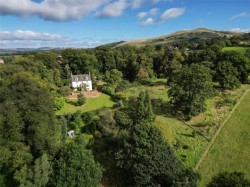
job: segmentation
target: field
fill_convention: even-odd
[[[194,167],[198,161],[200,157],[208,145],[210,140],[219,127],[222,122],[225,118],[234,105],[236,101],[244,91],[247,87],[243,86],[239,90],[222,93],[218,93],[215,97],[212,98],[207,101],[207,110],[203,113],[199,115],[192,118],[193,119],[185,123],[175,117],[170,115],[171,111],[169,111],[169,99],[167,93],[168,88],[165,86],[166,80],[162,79],[158,79],[158,80],[148,85],[139,85],[134,86],[128,90],[128,95],[131,96],[133,95],[136,96],[142,91],[147,90],[153,100],[158,98],[162,99],[163,106],[159,107],[154,107],[154,111],[157,116],[154,124],[157,128],[161,130],[163,136],[171,145],[175,151],[176,155],[181,159],[186,167]],[[201,134],[195,132],[201,132]]]
[[[247,49],[250,49],[249,47],[225,47],[221,50],[226,51],[235,51],[240,53],[245,54]]]
[[[211,148],[206,158],[201,164],[200,169],[198,170],[201,175],[202,180],[199,186],[205,186],[211,179],[215,175],[220,172],[227,171],[240,171],[245,173],[246,177],[250,179],[250,144],[249,146],[250,138],[250,113],[249,115],[250,107],[250,91],[246,96],[245,96],[236,110],[227,122],[217,138]]]
[[[92,111],[97,110],[104,107],[112,107],[114,103],[107,94],[102,94],[101,96],[94,98],[88,98],[83,106],[74,106],[73,104],[67,103],[65,105],[61,110],[57,111],[56,115],[60,115],[74,113],[78,110],[80,110],[82,112]]]

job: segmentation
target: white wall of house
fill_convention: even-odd
[[[75,88],[81,87],[82,84],[85,84],[86,86],[87,91],[92,91],[92,81],[76,81],[78,82],[75,81],[73,82],[72,83],[72,87]]]

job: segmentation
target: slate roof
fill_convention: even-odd
[[[89,81],[91,81],[91,76],[88,74],[85,74],[81,75],[71,75],[71,81],[74,82]]]

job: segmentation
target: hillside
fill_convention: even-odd
[[[219,31],[211,30],[203,28],[198,28],[200,29],[189,30],[179,31],[171,34],[153,38],[144,39],[138,40],[134,40],[121,43],[116,46],[117,47],[123,46],[126,45],[134,45],[140,47],[140,46],[151,45],[167,44],[171,44],[184,41],[188,41],[190,42],[195,41],[199,39],[209,39],[224,36],[230,37],[238,35],[242,35],[243,33],[232,32],[228,31]]]

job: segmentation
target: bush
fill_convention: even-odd
[[[55,111],[58,110],[60,110],[62,107],[63,109],[63,107],[65,103],[65,102],[64,98],[60,98],[56,97],[54,100],[54,102],[53,107]]]
[[[162,98],[158,98],[156,99],[152,99],[152,105],[155,107],[162,107],[164,104],[164,102]]]
[[[118,86],[117,86],[115,91],[118,92],[120,92],[126,90],[130,87],[130,85],[129,81],[125,80],[121,81],[123,82],[120,82]]]
[[[112,97],[116,94],[115,93],[114,88],[111,87],[107,85],[104,85],[102,88],[102,92]]]
[[[65,87],[61,87],[59,91],[59,92],[62,96],[66,96],[70,95],[71,91],[71,88],[68,86],[63,86]]]
[[[221,187],[219,186],[228,187],[245,187],[250,186],[250,182],[244,175],[244,173],[238,172],[230,172],[232,173],[226,172],[222,172],[224,173],[220,173],[213,177],[211,182],[208,185],[208,187]]]
[[[119,100],[123,100],[123,101],[128,99],[128,97],[127,93],[123,92],[117,92],[115,96],[116,99]]]
[[[81,106],[86,103],[86,99],[83,94],[79,94],[78,97],[77,105],[80,106]]]

